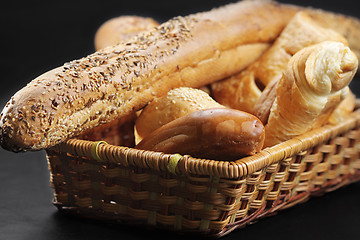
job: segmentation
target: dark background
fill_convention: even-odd
[[[184,15],[206,10],[235,1],[208,0],[204,1],[142,1],[138,0],[116,1],[76,1],[65,0],[61,1],[12,1],[1,7],[0,13],[2,48],[0,58],[1,66],[0,108],[2,108],[8,99],[28,82],[39,75],[66,62],[86,56],[94,51],[93,39],[96,30],[103,22],[113,17],[130,14],[152,17],[161,22],[178,15]],[[60,214],[52,204],[52,191],[49,185],[49,175],[44,152],[23,153],[17,154],[0,149],[0,239],[35,239],[40,240],[51,239],[55,240],[76,239],[134,239],[147,237],[180,238],[184,237],[161,231],[149,231],[136,227],[117,226],[67,217]],[[356,183],[282,212],[277,215],[232,233],[223,239],[258,239],[262,238],[273,239],[359,239],[360,213],[360,183]],[[357,1],[344,0],[340,1],[289,1],[284,2],[320,8],[360,17]],[[360,87],[359,80],[355,79],[350,87],[360,97]]]

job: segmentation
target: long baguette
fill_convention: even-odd
[[[1,115],[0,128],[0,141],[2,147],[15,152],[48,148],[77,135],[86,130],[111,121],[140,109],[156,97],[164,95],[170,89],[183,86],[198,87],[232,75],[243,69],[256,59],[271,44],[295,13],[302,8],[290,5],[284,5],[269,1],[243,1],[206,12],[175,18],[161,25],[152,31],[139,35],[130,42],[107,48],[78,60],[73,61],[39,76],[14,95],[5,107]]]
[[[33,80],[24,88],[15,94],[3,110],[1,123],[1,145],[6,149],[13,151],[37,150],[50,147],[80,133],[85,130],[110,121],[140,109],[155,97],[163,95],[170,89],[181,86],[198,87],[236,73],[252,62],[268,47],[268,43],[272,42],[294,13],[276,3],[264,1],[244,1],[202,13],[195,14],[185,17],[177,17],[163,24],[154,30],[138,37],[135,41],[104,49],[86,57],[50,71]]]

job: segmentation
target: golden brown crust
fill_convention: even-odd
[[[276,98],[276,89],[279,82],[279,79],[275,79],[269,83],[266,87],[255,105],[254,110],[254,115],[260,119],[265,126],[267,122],[270,114],[270,110]]]
[[[130,42],[107,48],[78,60],[73,61],[40,76],[13,96],[2,112],[0,124],[1,144],[4,148],[14,151],[37,150],[51,147],[86,130],[111,121],[140,109],[157,96],[162,96],[170,89],[183,86],[198,87],[234,75],[251,63],[254,57],[246,55],[250,49],[260,54],[278,35],[295,13],[302,8],[265,1],[244,1],[207,12],[172,19],[151,31],[137,36]]]
[[[192,88],[180,87],[169,91],[166,95],[155,99],[141,111],[141,113],[137,119],[135,125],[137,133],[137,138],[136,143],[160,127],[178,118],[199,110],[210,108],[221,108],[225,107],[215,101],[206,93],[204,91]]]
[[[243,52],[248,52],[248,46],[252,48],[262,48],[277,37],[293,14],[281,5],[272,2],[254,1],[244,1],[207,12],[191,15],[187,17],[177,17],[161,25],[154,30],[138,36],[131,42],[109,47],[44,74],[34,80],[26,87],[15,95],[3,111],[1,122],[1,143],[4,148],[14,151],[37,150],[50,147],[64,140],[77,135],[83,131],[111,121],[140,109],[157,96],[162,96],[171,89],[182,86],[199,87],[234,74],[252,62]]]
[[[344,98],[339,105],[333,112],[328,120],[329,123],[335,125],[342,122],[347,115],[354,111],[356,104],[356,95],[351,92],[350,88],[346,88],[348,89],[343,93],[345,94]]]
[[[316,9],[306,8],[307,14],[320,26],[331,29],[337,32],[346,38],[352,51],[356,54],[360,60],[360,20],[354,17],[341,14],[337,14],[325,11],[320,9]]]
[[[356,56],[349,48],[338,42],[324,42],[305,48],[297,53],[292,57],[284,74],[280,80],[276,89],[276,98],[272,106],[269,118],[265,127],[266,131],[265,147],[269,147],[297,136],[322,125],[328,121],[329,117],[344,97],[347,91],[347,86],[355,74],[358,66],[358,61]]]
[[[263,90],[271,81],[280,79],[281,76],[286,67],[288,62],[293,55],[304,47],[324,41],[331,40],[347,43],[346,39],[336,32],[330,29],[326,29],[319,26],[308,16],[306,12],[298,12],[291,20],[274,43],[260,58],[239,74],[222,81],[214,83],[211,86],[214,97],[218,102],[226,106],[237,109],[249,112],[254,114],[254,108]]]
[[[135,148],[156,151],[167,153],[178,153],[184,155],[190,155],[194,157],[218,160],[235,160],[244,156],[255,154],[261,150],[264,143],[265,134],[263,125],[259,119],[252,115],[238,110],[223,108],[213,108],[193,112],[168,123],[159,128],[143,139]]]
[[[106,47],[115,45],[122,42],[126,42],[137,35],[143,32],[148,31],[160,25],[159,23],[153,19],[148,17],[134,16],[127,15],[125,16],[121,16],[114,18],[108,20],[101,25],[98,29],[95,35],[94,43],[96,51],[97,51]]]
[[[244,71],[223,80],[211,84],[211,92],[215,100],[227,107],[244,111],[250,113],[252,113],[254,109],[253,108],[262,92],[263,88],[254,76],[254,72],[244,70]]]

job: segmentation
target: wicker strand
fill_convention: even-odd
[[[238,178],[252,173],[264,167],[280,161],[292,155],[296,152],[300,152],[327,140],[332,137],[360,125],[360,110],[353,112],[345,121],[336,126],[325,126],[270,148],[265,149],[256,155],[243,158],[233,162],[208,160],[204,159],[198,159],[187,156],[180,159],[172,171],[177,174],[187,174],[212,175],[227,178]],[[105,144],[97,144],[97,153],[101,160],[115,162],[121,165],[139,167],[147,169],[152,168],[155,162],[157,171],[169,171],[168,168],[170,162],[176,155],[158,153]],[[71,154],[94,159],[94,142],[74,139],[71,139],[54,147],[53,149],[62,152],[66,152]]]
[[[108,144],[104,141],[96,141],[98,142],[94,142],[91,146],[90,152],[93,159],[94,159],[99,162],[104,162],[104,160],[99,156],[98,149],[101,144]]]
[[[118,222],[144,224],[178,231],[203,233],[208,236],[219,237],[252,223],[261,218],[273,215],[278,211],[307,200],[312,196],[319,195],[360,179],[360,112],[358,111],[338,126],[327,126],[273,147],[265,149],[257,155],[231,162],[210,160],[134,149],[95,142],[73,139],[46,151],[51,171],[51,179],[55,192],[55,203],[58,208],[75,214],[98,219],[104,219]]]
[[[314,130],[307,133],[303,135],[277,145],[273,147],[264,149],[263,151],[259,153],[254,156],[250,156],[236,161],[236,163],[245,163],[248,169],[248,173],[252,173],[264,167],[280,161],[294,155],[294,153],[303,151],[322,142],[324,142],[333,137],[356,127],[360,125],[360,111],[358,110],[340,124],[336,126],[325,126]]]

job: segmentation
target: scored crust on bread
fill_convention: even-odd
[[[0,143],[3,148],[16,152],[49,148],[94,127],[110,122],[139,110],[156,97],[162,96],[171,89],[182,86],[199,87],[233,75],[246,67],[260,56],[276,38],[295,13],[303,9],[297,6],[281,4],[270,1],[243,1],[206,12],[172,19],[151,30],[138,35],[128,42],[105,48],[84,58],[67,63],[36,78],[13,96],[3,109],[0,122]],[[330,15],[334,13],[324,13]]]
[[[330,29],[327,29],[319,26],[310,18],[306,12],[298,12],[292,19],[279,36],[271,47],[255,62],[246,69],[240,73],[227,79],[211,84],[212,93],[215,99],[220,103],[228,107],[254,113],[254,108],[264,89],[271,81],[280,79],[281,76],[286,67],[289,60],[296,52],[306,47],[323,41],[332,40],[347,43],[346,39],[338,33]]]
[[[284,74],[277,85],[276,90],[276,98],[271,108],[269,117],[265,127],[266,135],[264,147],[269,147],[290,139],[322,125],[327,122],[334,109],[337,107],[348,91],[347,87],[349,83],[353,78],[357,70],[358,64],[358,60],[355,54],[347,47],[343,43],[327,41],[302,49],[291,58]]]

